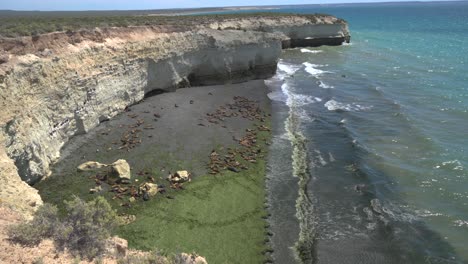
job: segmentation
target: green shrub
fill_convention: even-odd
[[[34,246],[40,243],[44,238],[48,238],[52,237],[54,233],[54,229],[58,222],[58,211],[56,207],[49,204],[45,204],[40,207],[36,213],[34,218],[31,222],[27,223],[21,223],[17,225],[12,226],[8,231],[8,235],[10,239],[14,242],[24,245],[30,246]]]
[[[59,250],[69,249],[73,255],[79,255],[86,258],[94,258],[105,249],[106,240],[110,237],[113,230],[117,225],[117,214],[103,197],[98,197],[90,202],[86,202],[76,197],[73,200],[66,202],[66,209],[68,213],[62,224],[57,226],[54,240]]]
[[[12,241],[29,246],[38,244],[44,239],[49,238],[53,239],[57,249],[62,251],[68,249],[73,255],[91,259],[97,256],[105,250],[106,240],[110,237],[113,230],[117,225],[117,214],[103,197],[99,197],[87,203],[76,196],[73,200],[66,202],[66,213],[65,217],[59,217],[57,208],[55,206],[48,204],[41,206],[36,213],[34,219],[28,223],[23,223],[13,226],[9,231],[9,236]]]

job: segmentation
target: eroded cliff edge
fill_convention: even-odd
[[[171,91],[183,87],[240,82],[248,80],[268,78],[274,74],[282,48],[302,46],[337,45],[350,40],[346,22],[337,18],[323,15],[305,16],[281,16],[241,17],[216,17],[197,22],[190,28],[155,26],[98,29],[72,33],[57,32],[33,37],[0,40],[0,176],[0,201],[27,216],[42,202],[35,188],[28,186],[51,174],[49,168],[60,156],[60,149],[75,135],[85,133],[121,112],[128,106],[142,100],[145,96],[155,91]]]

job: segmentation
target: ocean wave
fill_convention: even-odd
[[[300,69],[300,66],[283,62],[281,59],[278,63],[277,67],[280,73],[284,73],[288,75],[292,75]]]
[[[388,201],[383,201],[377,198],[375,198],[370,201],[370,205],[362,210],[367,214],[368,220],[377,220],[382,222],[383,224],[388,225],[393,222],[403,222],[412,223],[419,220],[417,216],[413,214],[406,212],[401,209],[399,205],[392,203]]]
[[[319,69],[316,68],[324,65],[320,65],[314,64],[308,62],[304,62],[303,64],[305,67],[305,71],[314,76],[319,76],[325,73],[330,73],[330,72]]]
[[[444,216],[444,214],[436,212],[432,212],[426,209],[422,209],[420,210],[415,210],[415,213],[420,217],[429,217],[440,216]]]
[[[297,108],[296,110],[295,108],[295,113],[300,121],[314,122],[312,121],[316,120],[304,109]]]
[[[465,169],[464,168],[462,164],[459,160],[450,160],[452,161],[447,161],[443,162],[439,165],[435,166],[436,169],[443,168],[444,168],[461,171]]]
[[[324,89],[331,89],[335,87],[330,85],[323,83],[325,82],[319,81],[319,87],[323,88]]]
[[[320,164],[322,167],[328,164],[325,160],[320,150],[315,149],[314,151],[315,155],[312,157],[317,161],[313,163],[316,167],[317,164]]]
[[[455,226],[461,227],[463,226],[468,227],[468,221],[464,220],[456,220],[453,222]]]
[[[313,103],[320,102],[322,101],[322,99],[317,97],[302,94],[298,94],[294,93],[290,90],[291,88],[287,83],[283,83],[281,87],[281,89],[286,96],[287,97],[286,102],[286,104],[290,107],[298,107]]]
[[[267,95],[270,100],[275,101],[286,102],[287,100],[287,95],[286,95],[281,91],[274,91],[267,94]]]
[[[301,52],[304,53],[320,53],[324,51],[320,50],[311,50],[303,48],[304,49],[300,49]]]
[[[329,100],[323,105],[330,111],[357,111],[368,110],[372,108],[372,106],[364,106],[357,104],[347,104],[343,103],[333,100]]]

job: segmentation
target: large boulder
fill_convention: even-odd
[[[159,189],[158,190],[158,185],[153,183],[145,183],[140,187],[140,191],[148,193],[150,196],[154,196],[158,193]]]
[[[122,182],[129,182],[131,178],[131,175],[130,166],[126,160],[120,159],[115,162],[111,164],[110,165],[109,173],[109,177],[119,180]]]

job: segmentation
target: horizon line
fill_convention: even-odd
[[[372,4],[390,4],[421,3],[437,3],[460,2],[468,2],[468,0],[434,0],[412,1],[406,1],[387,1],[365,2],[354,2],[332,3],[299,4],[279,5],[251,5],[246,6],[242,5],[236,6],[212,6],[190,7],[159,8],[151,9],[93,9],[71,10],[42,10],[4,9],[0,9],[0,11],[21,12],[89,12],[112,11],[157,11],[180,10],[178,11],[187,10],[212,9],[237,8],[261,8],[276,7],[299,6],[324,6],[347,5]]]

